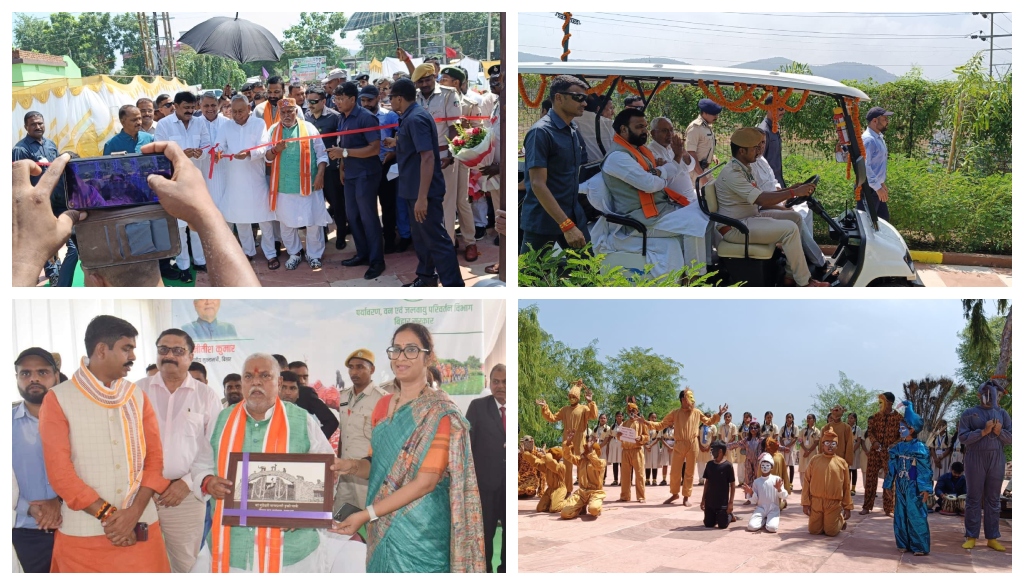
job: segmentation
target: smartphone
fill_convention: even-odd
[[[361,509],[349,503],[346,503],[334,514],[333,519],[337,522],[343,522],[346,518],[355,513],[361,511]]]
[[[142,522],[136,524],[135,529],[135,536],[137,542],[144,542],[148,541],[149,532],[147,523],[140,523]]]
[[[64,173],[67,208],[77,210],[111,209],[133,207],[158,203],[157,195],[148,186],[147,177],[153,173],[169,178],[173,175],[173,164],[162,154],[126,154],[100,157],[72,159],[67,163]]]

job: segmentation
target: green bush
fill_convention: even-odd
[[[646,265],[644,274],[635,274],[620,266],[611,267],[602,272],[602,264],[606,254],[591,254],[592,243],[581,250],[570,249],[556,253],[549,245],[539,250],[531,250],[519,256],[518,282],[520,287],[671,287],[675,286],[710,287],[717,283],[716,272],[700,275],[703,265],[696,263],[657,277],[651,276],[652,264]]]
[[[891,198],[889,204],[891,222],[900,232],[911,249],[953,252],[1007,254],[1012,251],[1012,174],[996,174],[985,177],[972,176],[956,172],[948,173],[920,159],[910,159],[891,153],[888,163],[887,178]],[[832,161],[811,159],[792,154],[784,159],[785,174],[792,181],[802,181],[816,174],[821,176],[816,195],[832,217],[840,215],[844,208],[854,206],[852,181],[846,180],[846,165]],[[833,243],[827,235],[827,226],[820,220],[815,222],[815,239],[822,244]]]

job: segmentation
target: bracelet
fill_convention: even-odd
[[[106,520],[109,516],[113,515],[113,513],[117,511],[116,507],[112,505],[109,505],[109,507],[107,511],[100,519],[102,521]]]
[[[207,486],[210,480],[211,480],[213,476],[209,475],[205,477],[201,483],[201,492],[205,495],[209,495],[209,492],[207,490]]]
[[[569,231],[576,227],[576,225],[572,219],[567,218],[566,220],[559,225],[560,229],[564,233]]]
[[[96,519],[102,519],[107,510],[111,507],[111,504],[105,501],[101,506],[99,510],[95,514]]]
[[[369,514],[370,518],[370,522],[373,522],[379,519],[375,511],[373,506],[371,503],[371,505],[367,507],[367,511]]]

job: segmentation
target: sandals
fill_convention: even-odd
[[[275,257],[268,260],[268,270],[276,270],[280,268],[280,263],[279,258]]]
[[[496,263],[495,264],[485,267],[485,272],[488,274],[499,274],[499,265],[500,264]]]

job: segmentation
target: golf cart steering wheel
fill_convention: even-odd
[[[791,208],[796,205],[809,201],[814,195],[808,195],[810,196],[796,197],[786,200],[785,205],[786,208]],[[820,180],[820,175],[814,175],[813,177],[795,186],[805,185],[806,184],[817,185]]]

